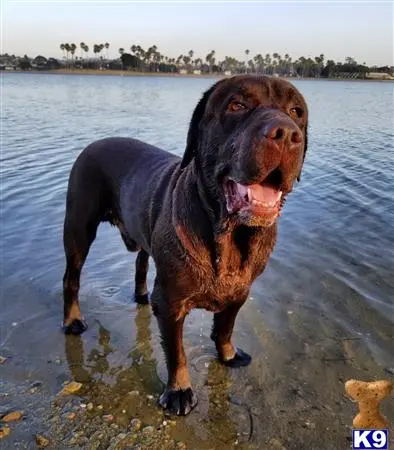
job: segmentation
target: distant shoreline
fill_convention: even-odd
[[[186,74],[158,72],[141,72],[118,70],[79,69],[58,69],[54,70],[15,70],[11,71],[5,70],[0,70],[0,74],[40,74],[63,75],[108,76],[142,77],[162,77],[185,78],[201,78],[214,79],[230,77],[232,75],[226,75],[218,73],[204,74],[196,74],[190,73]],[[394,79],[380,79],[368,78],[362,79],[338,78],[340,77],[333,78],[299,77],[280,77],[280,78],[292,81],[305,80],[322,81],[352,81],[363,82],[367,81],[378,82],[393,82]]]

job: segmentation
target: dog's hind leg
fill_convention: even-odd
[[[94,220],[89,223],[83,224],[83,217],[80,217],[78,221],[71,220],[66,216],[64,231],[64,246],[66,257],[66,268],[63,281],[64,314],[63,329],[66,334],[81,334],[87,329],[87,325],[82,317],[79,304],[78,295],[80,284],[80,276],[82,268],[88,254],[91,245],[95,238],[99,220]]]
[[[67,195],[66,210],[63,233],[63,240],[66,259],[66,268],[63,279],[64,318],[63,323],[63,329],[66,334],[80,334],[88,328],[81,315],[78,297],[81,271],[88,254],[90,247],[96,236],[97,228],[103,217],[105,193],[100,175],[95,171],[94,167],[86,157],[84,153],[82,153],[71,171]]]
[[[146,304],[150,301],[148,299],[147,280],[147,275],[149,264],[149,254],[145,250],[141,249],[138,253],[136,260],[135,285],[135,301],[140,304]]]

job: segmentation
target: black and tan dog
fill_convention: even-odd
[[[149,255],[154,259],[157,272],[150,303],[159,323],[168,369],[168,385],[160,399],[161,406],[177,414],[187,415],[198,402],[192,390],[182,339],[184,319],[192,308],[204,308],[214,313],[212,335],[220,360],[228,366],[237,367],[249,364],[252,358],[232,344],[231,337],[236,316],[247,297],[251,283],[263,272],[276,240],[277,229],[276,222],[285,198],[300,175],[306,151],[308,111],[303,97],[293,85],[281,79],[259,76],[236,76],[218,81],[203,96],[195,108],[191,121],[183,159],[137,140],[126,138],[108,138],[90,144],[78,157],[70,174],[64,230],[64,242],[67,264],[64,279],[64,329],[66,333],[80,334],[88,328],[80,313],[78,295],[81,270],[100,222],[108,221],[117,226],[128,250],[139,252],[136,260],[135,293],[137,303],[146,303],[148,299],[146,280]]]

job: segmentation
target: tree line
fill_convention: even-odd
[[[107,57],[110,46],[109,42],[94,44],[91,48],[82,41],[78,46],[74,43],[61,43],[59,47],[63,54],[63,59],[49,58],[39,55],[32,59],[26,55],[22,58],[18,58],[13,55],[1,55],[0,60],[0,68],[5,56],[17,63],[19,69],[26,70],[33,68],[38,70],[66,68],[112,70],[129,70],[141,72],[188,73],[229,73],[234,74],[253,73],[291,77],[334,78],[332,77],[364,78],[368,72],[380,72],[393,73],[393,67],[384,66],[380,67],[368,67],[365,62],[360,63],[351,57],[346,57],[344,62],[338,62],[331,59],[326,59],[324,53],[314,57],[301,57],[294,59],[288,54],[271,53],[251,55],[249,48],[244,51],[244,58],[238,59],[232,56],[226,56],[220,61],[216,56],[216,51],[212,50],[203,57],[197,57],[192,49],[175,57],[170,57],[161,53],[155,44],[145,49],[139,45],[132,44],[127,52],[125,48],[118,48],[119,57],[114,59]]]

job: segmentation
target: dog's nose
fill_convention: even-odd
[[[272,140],[279,144],[286,141],[289,141],[294,144],[302,143],[302,135],[299,129],[294,125],[283,122],[282,123],[278,122],[271,123],[264,128],[264,136],[268,139]]]

